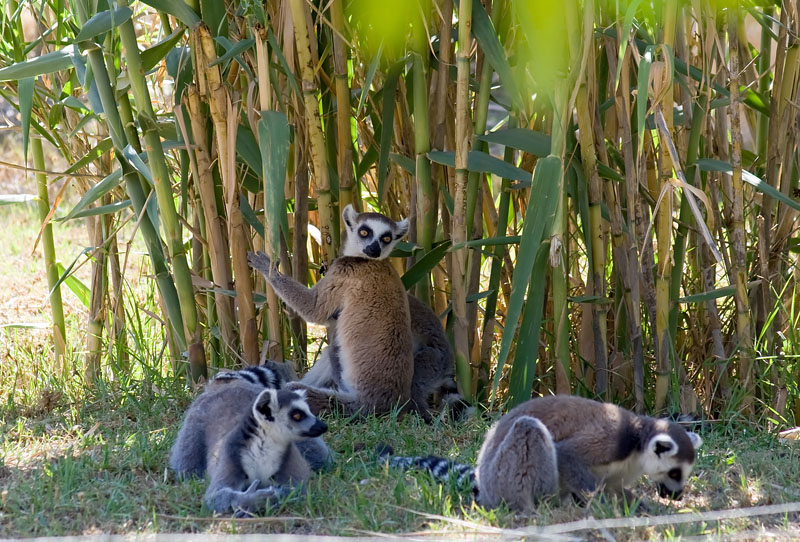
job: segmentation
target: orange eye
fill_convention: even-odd
[[[297,410],[293,412],[291,416],[294,421],[301,421],[305,418],[305,414],[301,411]]]
[[[360,236],[362,237],[366,237],[369,235],[367,230],[363,229],[359,231]]]
[[[389,236],[384,236],[382,239],[382,240],[385,244],[389,244],[391,242],[392,238]]]

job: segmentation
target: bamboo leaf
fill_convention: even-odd
[[[83,210],[119,185],[122,180],[122,172],[119,168],[97,183],[84,194],[74,208],[63,218],[59,221],[66,221],[77,217]]]
[[[107,32],[132,18],[133,12],[129,7],[121,7],[114,10],[108,10],[97,13],[88,19],[74,39],[75,43],[89,40]]]
[[[232,45],[227,40],[223,40],[219,38],[215,38],[216,42],[226,45],[226,52],[211,63],[209,67],[215,66],[221,63],[224,63],[233,58],[238,56],[242,53],[251,48],[255,44],[255,39],[252,38],[239,41]],[[228,48],[227,45],[231,45]]]
[[[52,326],[47,323],[34,323],[18,322],[16,323],[0,324],[0,329],[48,329]]]
[[[152,69],[174,49],[176,44],[182,39],[185,31],[183,28],[178,28],[160,42],[141,52],[142,67],[147,73]]]
[[[164,0],[140,0],[145,4],[149,5],[157,10],[170,14],[187,26],[191,28],[201,21],[197,13],[184,1]]]
[[[404,286],[407,290],[428,275],[433,268],[441,261],[450,248],[451,242],[448,240],[442,242],[435,246],[418,260],[401,278]]]
[[[16,204],[21,203],[28,203],[33,202],[37,200],[36,196],[32,194],[15,194],[11,195],[0,195],[0,206]]]
[[[123,150],[123,155],[128,162],[148,181],[151,187],[156,185],[149,168],[140,155],[134,150],[129,143]]]
[[[509,378],[509,408],[521,403],[530,398],[531,391],[536,370],[539,350],[538,346],[540,329],[543,313],[543,306],[547,288],[541,287],[545,282],[548,267],[549,241],[540,245],[534,262],[528,290],[528,294],[520,327],[519,338]]]
[[[510,96],[516,108],[522,109],[522,99],[508,61],[508,57],[497,35],[495,27],[480,0],[472,0],[472,32],[490,64],[501,80],[505,90]]]
[[[524,128],[508,128],[510,129],[500,130],[479,136],[475,139],[482,141],[502,145],[526,152],[538,157],[543,157],[549,155],[551,146],[550,136],[540,132]]]
[[[247,197],[241,197],[239,201],[240,203],[240,209],[245,220],[256,232],[260,237],[265,238],[265,230],[264,226],[258,218],[255,212],[252,208]]]
[[[646,48],[640,60],[638,72],[636,105],[637,121],[638,149],[642,149],[644,137],[646,116],[647,112],[647,102],[649,77],[656,47],[651,45]]]
[[[773,198],[791,207],[796,210],[800,211],[800,203],[797,202],[773,187],[755,175],[745,170],[742,170],[742,179],[760,192]],[[730,163],[715,159],[701,159],[696,162],[697,167],[703,171],[716,171],[731,174],[734,169]]]
[[[617,63],[617,71],[616,71],[614,88],[615,92],[618,87],[620,79],[622,67],[628,44],[634,16],[641,0],[635,0],[630,3],[623,19],[622,30],[619,36],[620,45]]]
[[[416,166],[414,159],[406,156],[395,153],[390,153],[389,156],[391,160],[397,164],[411,175],[415,176]]]
[[[361,111],[364,105],[376,71],[377,69],[382,55],[383,43],[381,43],[373,59],[370,64],[363,84],[358,106],[355,114],[355,118],[358,118]]]
[[[482,173],[491,173],[503,178],[517,181],[522,184],[514,185],[513,188],[520,188],[524,186],[530,186],[531,180],[531,173],[481,151],[470,151],[468,155],[468,163],[467,168],[469,171]],[[428,153],[429,159],[434,162],[451,167],[455,167],[455,153],[452,151],[447,152],[437,151],[432,151]]]
[[[735,286],[728,286],[726,287],[720,288],[706,292],[691,295],[679,298],[677,301],[680,303],[695,303],[704,302],[724,297],[729,297],[735,294]]]
[[[537,162],[533,178],[532,193],[537,195],[530,203],[526,212],[517,259],[512,279],[512,285],[505,326],[495,371],[492,397],[496,397],[497,390],[506,360],[515,337],[517,327],[523,308],[525,297],[545,232],[549,230],[555,212],[558,195],[559,178],[562,173],[561,158],[551,155]]]
[[[263,111],[261,119],[258,124],[260,150],[263,167],[263,174],[267,239],[267,247],[273,251],[270,255],[275,262],[279,254],[281,228],[288,235],[288,219],[286,215],[284,192],[290,142],[290,131],[288,121],[285,113],[273,111]]]
[[[64,283],[75,295],[78,299],[87,309],[90,307],[91,299],[91,291],[83,282],[73,275],[67,275],[64,266],[60,262],[56,262],[57,271],[61,277],[58,281]]]
[[[86,247],[79,253],[66,270],[60,262],[55,263],[58,266],[59,278],[51,289],[48,295],[48,298],[59,288],[61,284],[65,282],[71,275],[72,270],[82,256],[95,249],[95,247]],[[88,309],[88,298],[84,301],[80,294],[76,294]]]
[[[520,242],[522,236],[507,236],[503,237],[497,237],[477,239],[468,241],[454,245],[449,250],[450,252],[466,247],[471,248],[483,246],[492,246],[516,244]]]
[[[31,119],[35,82],[35,78],[27,78],[19,81],[18,88],[18,96],[20,107],[21,124],[23,139],[23,154],[25,163],[27,163]]]
[[[116,213],[131,206],[132,204],[130,199],[126,199],[124,200],[105,205],[89,208],[75,214],[71,218],[82,218],[90,216],[97,216]]]
[[[73,54],[79,54],[78,49],[73,45],[69,45],[63,49],[56,51],[25,61],[13,64],[0,69],[0,82],[30,78],[34,78],[44,74],[48,74],[64,70],[73,67],[73,63],[72,58]]]
[[[291,87],[298,99],[302,100],[302,94],[296,80],[294,73],[290,68],[270,26],[268,28],[267,40],[273,52],[274,51]]]
[[[378,159],[378,196],[379,202],[381,202],[385,191],[385,182],[388,171],[388,161],[392,138],[394,130],[394,114],[396,102],[395,97],[399,76],[405,64],[405,58],[391,66],[384,82],[382,93],[383,98],[382,103],[382,115],[379,156]]]

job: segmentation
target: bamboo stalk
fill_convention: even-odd
[[[353,175],[353,148],[351,132],[351,104],[347,65],[348,50],[346,41],[344,40],[345,30],[343,0],[333,0],[330,9],[333,31],[334,72],[337,111],[337,167],[339,178],[339,205],[342,210],[349,204],[353,203],[354,180]]]
[[[269,359],[282,362],[284,358],[280,302],[272,287],[267,282],[265,286],[267,301],[267,318],[268,338],[267,355]],[[259,94],[261,111],[265,112],[271,109],[268,67],[267,37],[265,29],[261,27],[256,29],[256,44],[258,71]],[[265,250],[274,261],[278,261],[280,247],[273,246],[272,236],[265,234]],[[265,228],[280,228],[277,217],[270,217],[265,207]],[[272,189],[268,184],[269,180],[265,178],[264,183],[265,194]],[[349,111],[349,101],[346,107]]]
[[[731,203],[732,229],[731,234],[732,272],[735,289],[736,311],[736,327],[739,349],[738,371],[743,395],[743,413],[747,416],[753,415],[755,385],[753,379],[753,348],[749,300],[747,289],[746,237],[744,219],[744,190],[742,178],[742,138],[739,109],[739,44],[736,32],[738,15],[736,10],[730,10],[727,20],[730,49],[730,103],[729,112],[731,127],[731,159],[733,168],[731,178],[733,199]]]
[[[223,344],[232,351],[238,351],[238,338],[235,328],[234,299],[218,290],[230,290],[234,288],[230,265],[230,255],[225,214],[217,205],[216,193],[211,160],[211,152],[208,147],[206,136],[208,129],[197,86],[192,84],[188,86],[184,98],[194,137],[193,159],[192,163],[194,179],[205,221],[206,240],[208,248],[212,279],[217,289],[214,293],[216,318]]]
[[[669,317],[672,301],[670,297],[670,279],[672,271],[672,230],[673,198],[670,180],[672,176],[672,162],[663,147],[658,160],[659,170],[659,191],[664,191],[663,199],[656,213],[656,228],[658,261],[655,280],[656,298],[656,352],[657,366],[656,373],[655,410],[660,411],[665,408],[670,386],[670,377],[673,367],[671,356],[672,340],[669,330]],[[663,21],[663,43],[674,49],[676,23],[678,12],[677,0],[666,0],[664,4]],[[663,91],[663,112],[668,131],[672,135],[674,128],[673,109],[674,99],[673,95],[674,87],[671,80],[671,74],[667,74],[669,79]],[[654,92],[653,99],[661,93]]]
[[[331,186],[328,170],[326,149],[319,112],[319,105],[317,97],[318,87],[316,80],[308,28],[306,24],[307,11],[304,0],[288,0],[294,24],[296,49],[298,57],[304,102],[304,115],[310,143],[319,218],[319,227],[321,235],[323,264],[329,264],[336,256],[338,248],[334,242],[338,234],[335,227],[337,221],[331,191]]]
[[[454,209],[451,230],[453,244],[458,245],[467,241],[467,186],[468,180],[467,163],[471,131],[469,99],[469,84],[472,13],[472,3],[467,0],[459,3],[458,24],[458,48],[456,53],[457,69],[455,132],[455,164]],[[469,333],[466,310],[467,275],[467,248],[459,248],[452,253],[452,267],[450,272],[454,322],[454,340],[457,378],[461,392],[469,402],[472,397],[472,390]]]
[[[53,322],[53,339],[56,371],[62,378],[66,378],[69,374],[68,362],[65,355],[66,341],[65,321],[61,293],[60,289],[57,285],[59,277],[56,261],[52,224],[48,223],[43,229],[41,241],[47,275],[48,288],[50,292],[49,300]],[[38,191],[37,202],[39,217],[42,223],[48,218],[50,207],[46,176],[38,172],[35,177]],[[37,137],[33,137],[30,142],[33,158],[34,167],[42,172],[45,168],[45,162],[42,141]]]
[[[189,362],[189,377],[193,383],[207,375],[204,350],[201,338],[190,271],[184,249],[180,225],[173,197],[171,179],[157,126],[157,121],[144,73],[133,22],[129,19],[120,25],[119,32],[128,68],[127,72],[131,90],[138,109],[138,122],[144,137],[149,166],[153,177],[161,221],[167,238],[167,247],[172,266],[188,344]],[[122,7],[128,6],[128,0],[121,0],[117,3]]]

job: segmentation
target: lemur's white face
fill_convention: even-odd
[[[345,234],[341,252],[343,256],[347,256],[381,260],[388,257],[399,240],[407,234],[409,226],[408,219],[396,222],[379,213],[357,213],[352,206],[348,205],[343,212],[343,219],[345,226]]]
[[[689,439],[681,439],[685,441],[680,444],[667,433],[655,435],[647,444],[642,459],[642,469],[649,479],[658,485],[659,495],[663,498],[670,498],[676,500],[680,500],[685,485],[691,473],[694,461],[695,452],[703,444],[700,436],[692,432],[685,432]]]

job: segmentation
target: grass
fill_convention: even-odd
[[[504,509],[486,510],[474,505],[468,491],[435,483],[424,473],[391,471],[376,464],[375,449],[379,443],[389,443],[401,454],[434,454],[473,463],[490,419],[474,418],[462,424],[438,423],[426,426],[415,417],[370,419],[358,424],[334,415],[326,439],[337,457],[334,466],[312,478],[303,497],[287,503],[259,519],[241,520],[214,516],[201,505],[204,480],[177,481],[166,469],[167,457],[182,416],[195,393],[169,376],[169,368],[162,355],[163,335],[160,325],[139,308],[157,313],[151,280],[140,280],[147,268],[133,257],[126,276],[137,306],[129,306],[131,369],[126,372],[115,371],[93,389],[84,388],[79,378],[85,334],[85,308],[65,289],[64,294],[69,320],[69,356],[74,370],[68,380],[60,380],[51,369],[53,357],[47,330],[0,327],[0,538],[111,533],[128,534],[162,532],[213,533],[279,533],[353,535],[367,533],[452,532],[472,529],[488,533],[493,527],[510,528],[563,523],[583,519],[655,516],[690,511],[706,511],[800,501],[800,444],[782,442],[766,431],[732,422],[707,424],[701,431],[705,443],[683,502],[662,501],[645,482],[635,489],[642,499],[629,506],[613,498],[597,499],[584,508],[554,499],[544,502],[532,516],[521,516]],[[0,206],[0,223],[5,225],[6,240],[0,247],[0,324],[19,322],[49,323],[42,258],[31,251],[38,227],[32,206]],[[796,513],[726,520],[722,522],[698,522],[650,527],[580,531],[570,534],[580,539],[674,539],[701,536],[780,537],[800,533],[800,516]],[[82,223],[75,222],[55,227],[58,255],[69,263],[88,243]],[[0,185],[0,194],[25,190],[25,179]],[[89,265],[77,273],[86,282]]]
[[[336,454],[335,466],[311,478],[305,496],[255,520],[233,520],[227,517],[215,517],[201,504],[205,483],[201,480],[179,481],[166,470],[168,452],[193,393],[167,379],[147,379],[116,383],[84,392],[84,398],[77,402],[55,389],[40,389],[34,402],[27,404],[6,401],[0,411],[0,538],[105,533],[192,532],[217,533],[284,532],[307,534],[353,535],[370,532],[399,533],[464,529],[447,520],[431,519],[424,514],[464,520],[480,525],[507,528],[568,522],[588,517],[609,518],[737,508],[800,500],[800,449],[796,444],[780,442],[773,435],[732,426],[722,427],[710,424],[701,431],[705,443],[684,501],[676,503],[656,498],[654,489],[643,482],[636,490],[643,500],[628,507],[615,499],[597,499],[584,509],[570,502],[546,501],[533,516],[520,516],[503,509],[485,510],[473,504],[468,491],[439,485],[422,472],[404,473],[378,466],[374,457],[378,443],[390,442],[399,453],[439,455],[473,462],[489,421],[477,417],[462,424],[438,423],[428,427],[417,418],[371,418],[359,424],[334,415],[326,439]],[[800,515],[732,519],[719,526],[701,523],[618,531],[616,540],[635,540],[642,536],[672,538],[757,529],[798,529]]]

